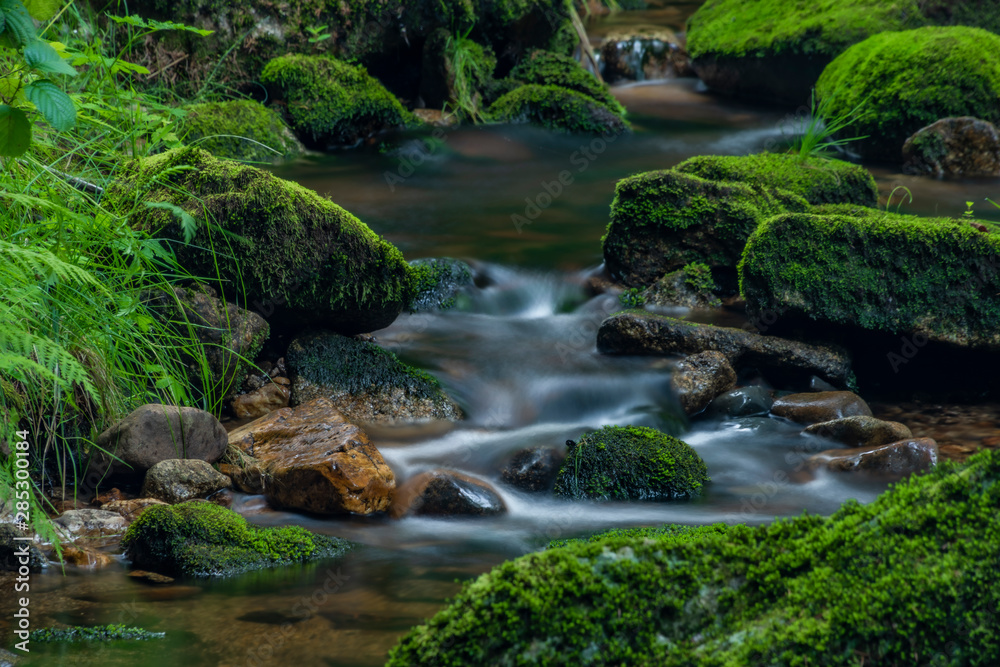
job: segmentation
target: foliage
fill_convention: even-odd
[[[837,95],[836,91],[817,102],[815,87],[811,93],[811,112],[798,129],[801,133],[793,140],[789,152],[797,155],[801,163],[811,157],[827,157],[832,153],[840,150],[850,143],[868,138],[868,135],[849,137],[838,136],[847,128],[863,120],[871,112],[864,109],[864,103],[860,103],[852,109],[842,110],[836,115],[830,115]]]
[[[697,262],[686,264],[682,269],[685,275],[684,281],[697,291],[709,293],[716,289],[716,285],[713,279],[710,267],[706,264]]]
[[[196,104],[184,107],[185,115],[179,122],[179,134],[186,144],[198,146],[218,157],[235,159],[248,162],[268,163],[296,157],[303,152],[303,147],[277,112],[253,100],[246,99]]]
[[[463,34],[447,35],[444,46],[444,53],[451,79],[452,101],[461,115],[475,122],[481,122],[486,120],[482,109],[483,97],[481,90],[485,88],[491,80],[496,63],[496,59],[491,50],[476,43],[468,37],[472,27]]]
[[[141,628],[126,626],[122,624],[111,624],[104,626],[73,626],[66,628],[44,628],[30,632],[30,641],[42,643],[63,642],[96,641],[102,642],[124,640],[137,640],[142,641],[163,638],[166,634],[162,632],[152,632]]]
[[[645,298],[643,294],[643,289],[634,287],[627,289],[618,296],[619,302],[624,308],[642,308],[645,304]]]

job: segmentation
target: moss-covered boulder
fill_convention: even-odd
[[[891,333],[910,333],[966,347],[1000,350],[1000,232],[982,232],[963,221],[940,218],[932,219],[873,211],[861,216],[798,213],[776,216],[762,223],[749,239],[740,267],[741,287],[751,319],[765,312],[783,312],[782,320],[804,319]]]
[[[909,478],[867,505],[850,502],[830,517],[804,516],[755,528],[738,525],[616,531],[587,541],[573,541],[503,563],[467,585],[448,607],[404,637],[388,657],[390,667],[539,664],[552,665],[789,665],[911,664],[992,665],[1000,651],[1000,638],[994,631],[1000,591],[994,584],[1000,560],[1000,452],[987,451],[972,457],[964,468],[945,463],[926,475]]]
[[[994,123],[1000,122],[1000,36],[981,29],[962,27],[926,27],[909,31],[879,34],[851,47],[833,61],[823,72],[816,87],[819,98],[828,102],[828,113],[830,117],[844,116],[858,107],[862,115],[843,130],[844,135],[868,137],[851,143],[851,148],[865,157],[900,162],[902,148],[908,137],[923,127],[945,117],[971,116]]]
[[[176,505],[157,505],[149,508],[131,525],[122,541],[126,555],[134,566],[166,573],[198,577],[227,576],[257,569],[340,555],[347,550],[349,543],[341,539],[313,534],[300,527],[263,528],[249,524],[233,511],[205,501],[190,501]]]
[[[403,363],[390,351],[373,342],[354,339],[323,331],[296,338],[289,346],[286,358],[292,381],[292,404],[296,405],[324,397],[349,419],[364,422],[422,421],[435,419],[457,421],[462,419],[462,410],[442,389],[437,379],[425,372]]]
[[[718,288],[713,279],[710,266],[703,263],[691,263],[678,270],[666,274],[641,293],[640,297],[642,304],[665,307],[678,306],[692,308],[716,307],[721,305],[721,301],[715,293]]]
[[[180,125],[180,131],[186,144],[194,145],[211,153],[217,157],[228,158],[249,162],[274,162],[293,159],[304,153],[304,148],[278,113],[254,100],[234,100],[191,105],[185,108],[186,113]]]
[[[427,258],[410,261],[413,277],[413,296],[406,305],[406,309],[411,312],[454,308],[458,303],[457,299],[462,290],[472,287],[474,283],[474,274],[471,266],[464,261],[450,258]]]
[[[604,261],[613,280],[631,287],[647,287],[667,273],[676,271],[693,262],[706,263],[710,268],[734,273],[747,239],[760,222],[769,217],[787,211],[806,211],[810,206],[803,198],[785,190],[731,181],[713,181],[672,170],[662,170],[638,174],[619,181],[611,209],[611,220],[603,240]]]
[[[558,496],[581,499],[618,500],[671,500],[695,497],[709,480],[706,464],[692,447],[676,438],[647,427],[632,427],[608,426],[586,435],[568,449],[567,455],[557,475],[554,492]]]
[[[607,84],[600,81],[573,58],[544,51],[535,51],[522,60],[511,72],[508,78],[523,85],[556,86],[577,92],[592,99],[608,108],[624,118],[625,109],[611,93]]]
[[[327,56],[288,55],[273,59],[265,67],[260,77],[275,103],[283,109],[291,127],[305,144],[313,148],[324,149],[355,145],[388,129],[416,123],[415,117],[377,80],[370,76],[364,68],[351,65]]]
[[[784,189],[799,195],[811,204],[852,204],[875,208],[878,204],[878,191],[874,178],[864,167],[840,160],[811,157],[803,158],[795,154],[783,153],[759,153],[743,156],[696,156],[678,164],[673,170],[715,181],[735,181],[755,186]]]
[[[345,333],[367,332],[387,326],[398,316],[411,290],[410,270],[399,251],[348,212],[314,192],[254,167],[219,159],[197,148],[178,149],[128,164],[105,194],[104,205],[129,217],[131,226],[177,242],[172,245],[182,266],[198,277],[220,278],[227,301],[246,303],[266,317],[279,310]],[[174,210],[156,205],[168,204],[195,218],[186,227]],[[191,243],[182,243],[187,229],[194,232]]]
[[[499,98],[489,109],[489,114],[496,122],[517,123],[530,123],[551,130],[579,134],[597,134],[616,136],[629,130],[628,126],[621,113],[581,93],[558,86],[532,84],[519,87]]]
[[[799,104],[808,102],[810,91],[826,65],[850,46],[881,32],[909,30],[929,25],[965,25],[1000,32],[1000,7],[987,0],[955,0],[948,2],[924,2],[920,0],[819,0],[814,2],[779,0],[707,0],[689,20],[687,46],[699,77],[715,90],[740,96]]]

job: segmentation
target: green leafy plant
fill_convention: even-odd
[[[482,110],[483,102],[479,86],[492,76],[495,60],[478,44],[469,38],[471,27],[462,34],[449,35],[446,41],[444,51],[452,84],[452,101],[458,113],[474,122],[481,122],[486,120]]]
[[[309,26],[305,28],[310,35],[307,41],[311,44],[315,45],[331,38],[333,34],[326,32],[329,26],[325,25],[321,25],[319,26]]]
[[[619,301],[624,308],[642,308],[645,304],[645,297],[642,289],[633,287],[626,290],[619,295]]]
[[[803,122],[800,135],[793,141],[790,151],[804,160],[810,157],[826,157],[854,141],[867,138],[867,136],[837,137],[843,130],[868,115],[863,109],[863,104],[858,105],[846,113],[834,116],[830,113],[836,93],[817,102],[815,88],[811,94],[810,114]]]

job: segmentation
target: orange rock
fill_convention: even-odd
[[[238,419],[259,418],[275,410],[288,407],[291,391],[284,383],[280,384],[272,383],[264,386],[252,392],[238,396],[232,402],[232,410]],[[285,383],[289,382],[285,378]]]
[[[279,506],[326,514],[354,513],[369,514],[388,509],[395,484],[394,474],[361,428],[348,422],[328,399],[318,398],[293,408],[283,408],[229,433],[229,443],[257,460],[265,492],[272,503]]]
[[[112,563],[114,560],[110,555],[84,547],[73,545],[68,545],[63,547],[62,554],[63,560],[67,564],[85,568],[90,568],[95,569],[104,567]]]

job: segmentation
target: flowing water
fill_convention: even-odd
[[[618,306],[610,296],[588,297],[584,276],[601,262],[601,241],[616,180],[639,171],[669,167],[695,154],[744,154],[777,145],[794,132],[794,114],[707,96],[693,80],[670,80],[618,88],[615,92],[628,109],[635,133],[608,140],[558,136],[527,127],[465,128],[447,132],[435,143],[408,137],[397,154],[345,153],[308,158],[275,171],[332,198],[399,247],[409,259],[449,255],[474,263],[483,286],[452,312],[406,315],[375,336],[404,359],[435,374],[469,415],[461,425],[369,429],[371,436],[400,480],[435,466],[460,470],[496,485],[510,512],[487,519],[374,518],[325,519],[267,510],[260,498],[239,496],[235,508],[260,525],[297,524],[363,545],[340,560],[258,573],[220,581],[185,581],[166,587],[150,587],[127,577],[123,564],[96,573],[53,569],[32,579],[32,625],[122,623],[168,633],[165,640],[70,647],[33,644],[29,664],[136,665],[382,665],[387,651],[405,630],[439,610],[463,581],[552,540],[614,527],[665,523],[762,522],[803,512],[830,513],[850,497],[868,503],[887,483],[803,471],[800,452],[822,446],[801,436],[798,428],[769,419],[687,422],[669,391],[669,369],[664,359],[601,356],[595,351],[596,326]],[[556,445],[605,424],[646,424],[680,436],[704,457],[713,480],[700,500],[682,503],[572,503],[518,492],[500,483],[498,471],[512,452],[533,445]],[[923,214],[959,215],[971,200],[986,218],[985,197],[1000,195],[999,181],[941,182],[907,177],[875,166],[883,195],[905,186],[914,198],[902,210]],[[677,312],[702,323],[739,324],[739,316],[730,312]]]

